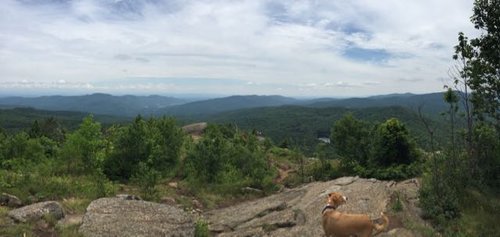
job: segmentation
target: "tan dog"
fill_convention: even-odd
[[[377,235],[386,229],[389,224],[389,219],[382,211],[383,224],[373,223],[369,216],[364,214],[348,214],[337,211],[336,209],[347,201],[347,198],[339,193],[334,192],[329,194],[328,193],[327,204],[322,213],[323,214],[323,218],[322,222],[325,233],[327,237],[348,237],[352,236],[361,237],[369,237]],[[372,233],[374,229],[376,231],[373,233]]]

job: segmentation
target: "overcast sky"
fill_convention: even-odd
[[[458,32],[462,31],[471,36],[478,35],[469,19],[472,14],[472,0],[319,0],[304,1],[252,0],[246,1],[158,0],[2,0],[0,7],[0,95],[27,94],[87,94],[97,92],[116,94],[243,94],[346,97],[408,92],[419,93],[441,91],[449,69],[453,64],[452,55]]]

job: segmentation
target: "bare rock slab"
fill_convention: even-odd
[[[7,215],[18,222],[27,222],[40,220],[44,215],[51,215],[57,220],[64,218],[64,212],[61,204],[55,201],[48,201],[44,202],[37,203],[20,208],[12,210]]]
[[[168,205],[138,200],[126,200],[119,198],[102,198],[92,202],[88,207],[79,230],[80,233],[87,237],[106,237],[111,236],[129,237],[163,236],[174,237],[194,236],[194,222],[191,216],[182,210],[176,207]]]
[[[260,199],[243,202],[236,205],[214,210],[204,213],[210,231],[217,237],[238,237],[242,236],[289,237],[323,237],[324,233],[322,225],[322,210],[326,203],[326,197],[329,192],[340,192],[350,199],[346,204],[338,208],[340,212],[366,214],[372,219],[378,219],[382,211],[386,212],[391,211],[391,197],[398,193],[405,207],[398,215],[417,223],[421,220],[414,209],[417,202],[412,200],[417,196],[418,187],[413,183],[404,182],[387,185],[391,182],[355,177],[344,177],[335,180],[311,183]],[[397,236],[408,237],[421,235],[401,227],[391,228],[380,236]]]

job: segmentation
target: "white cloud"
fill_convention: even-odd
[[[157,91],[159,87],[167,93],[171,90],[206,93],[262,94],[279,92],[286,95],[306,95],[353,96],[399,92],[424,92],[440,90],[442,84],[432,78],[443,77],[452,63],[452,49],[459,31],[465,31],[468,35],[475,34],[469,20],[473,0],[413,1],[385,0],[379,1],[364,0],[346,1],[298,1],[284,4],[280,1],[264,0],[229,1],[139,1],[87,0],[62,2],[51,1],[28,4],[12,0],[5,0],[0,9],[0,85],[12,81],[30,81],[34,85],[51,85],[54,81],[58,85],[78,85],[83,81],[95,86],[101,81],[116,81],[117,86],[123,78],[146,76],[155,77],[173,77],[232,78],[253,83],[246,85],[226,85],[222,82],[208,87],[193,86],[173,87],[167,83],[162,87],[149,86],[138,80],[135,88],[118,86],[99,89],[133,94],[135,89]],[[382,62],[353,60],[345,55],[347,47],[384,51],[389,57]],[[408,79],[419,78],[413,82],[408,87]],[[309,85],[301,89],[295,85]],[[355,90],[344,89],[354,86]]]

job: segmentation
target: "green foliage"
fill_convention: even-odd
[[[93,174],[97,169],[101,169],[104,159],[104,154],[105,144],[102,132],[101,131],[101,126],[98,122],[94,122],[92,116],[85,117],[82,123],[76,131],[69,135],[61,150],[61,158],[66,165],[66,173],[71,174]]]
[[[105,179],[101,180],[102,184],[99,184],[94,176],[81,176],[77,177],[73,176],[51,176],[39,171],[35,169],[31,169],[30,172],[22,171],[15,172],[11,171],[0,171],[0,186],[2,190],[17,196],[25,201],[29,203],[33,201],[42,200],[55,200],[64,198],[77,197],[92,199],[94,199],[110,195],[116,192],[116,188],[115,185]]]
[[[474,49],[474,56],[471,60],[471,65],[463,70],[471,72],[470,87],[473,91],[472,101],[475,113],[481,117],[484,115],[494,119],[496,128],[500,130],[500,51],[500,47],[497,46],[500,41],[500,7],[500,0],[476,0],[474,4],[472,20],[476,29],[482,30],[482,34],[477,39],[472,39],[470,43]]]
[[[456,236],[461,233],[464,236],[496,236],[500,231],[500,227],[497,222],[500,218],[500,199],[498,193],[492,192],[488,190],[466,189],[463,196],[460,201],[460,205],[462,208],[461,217],[455,221],[453,221],[448,225],[450,226],[447,230],[449,236]]]
[[[229,144],[223,136],[221,131],[213,125],[206,128],[204,136],[195,146],[186,159],[186,163],[189,178],[190,178],[202,183],[215,183],[218,175],[224,171],[225,165],[229,164],[225,161],[229,160],[227,151],[229,150]]]
[[[316,161],[312,162],[306,166],[305,176],[308,177],[313,177],[314,180],[319,181],[325,181],[337,178],[341,176],[341,174],[332,163],[332,161],[328,160],[323,161],[319,160],[321,161]]]
[[[52,118],[56,119],[62,132],[78,128],[79,125],[84,117],[88,116],[89,113],[61,111],[52,111],[38,110],[30,108],[15,108],[11,109],[0,109],[0,125],[8,132],[17,132],[27,130],[31,132],[30,136],[36,137],[43,136],[41,127],[46,119]],[[118,117],[103,115],[94,115],[95,119],[104,124],[121,123],[127,122],[131,119],[127,117]],[[35,127],[38,125],[38,128]]]
[[[394,196],[393,195],[394,200],[391,206],[391,209],[395,212],[399,212],[403,210],[403,205],[400,199],[401,194],[398,192],[397,192],[393,194]]]
[[[57,227],[56,225],[56,230],[60,237],[83,237],[83,233],[82,235],[78,230],[79,230],[79,225],[75,225],[63,226],[58,225]]]
[[[109,158],[106,160],[104,170],[107,176],[114,180],[127,180],[134,174],[137,167],[140,162],[146,163],[160,173],[162,177],[172,175],[177,167],[180,157],[180,153],[184,138],[183,134],[180,128],[175,125],[175,120],[166,118],[145,120],[138,116],[132,124],[127,126],[116,129],[112,135],[113,148],[110,153]]]
[[[194,236],[197,237],[209,237],[211,236],[210,232],[208,228],[208,224],[204,221],[202,220],[198,220],[195,224],[195,232]]]
[[[152,140],[150,145],[151,149],[148,159],[152,167],[161,173],[163,173],[163,176],[170,175],[173,173],[179,162],[181,148],[184,141],[184,135],[181,129],[176,124],[174,119],[165,118],[151,119],[148,123],[149,130],[148,131]]]
[[[374,130],[370,130],[368,124],[360,120],[356,120],[351,114],[348,114],[333,125],[331,139],[337,153],[341,158],[341,162],[339,168],[339,172],[344,175],[352,175],[353,173],[364,177],[371,177],[381,179],[394,179],[399,180],[416,176],[420,174],[421,170],[418,161],[420,155],[412,138],[410,137],[409,132],[404,124],[397,119],[391,118],[383,123],[377,125]]]
[[[389,166],[395,164],[410,164],[418,159],[418,153],[416,149],[416,146],[410,137],[405,125],[395,118],[391,118],[377,127],[373,135],[372,156],[370,159],[371,163],[377,166]]]
[[[315,180],[329,180],[334,178],[338,176],[339,174],[334,168],[331,162],[331,159],[333,155],[331,149],[330,145],[323,143],[319,143],[316,148],[316,157],[318,158],[318,162],[314,162],[309,169],[310,169],[307,173],[309,177],[309,173]]]
[[[146,200],[151,200],[156,201],[160,199],[159,193],[160,195],[158,188],[156,187],[159,181],[160,177],[160,173],[156,170],[145,163],[141,162],[138,167],[135,173],[132,177],[132,181],[139,187],[142,197]]]
[[[362,176],[366,177],[370,177],[383,180],[402,180],[411,178],[419,176],[421,173],[421,166],[420,162],[414,162],[410,164],[394,164],[387,167],[372,167],[366,168],[357,166],[356,172]]]
[[[233,133],[226,133],[226,135],[234,134],[233,137],[226,137],[222,130],[219,126],[209,125],[206,129],[203,137],[188,154],[185,161],[187,177],[191,184],[196,186],[207,184],[214,185],[224,193],[238,193],[242,187],[247,186],[262,189],[267,189],[272,188],[271,177],[273,173],[269,166],[264,152],[257,139],[254,135],[237,131]]]
[[[462,180],[464,179],[466,174],[460,172],[463,168],[462,160],[454,156],[450,153],[438,153],[432,155],[428,161],[422,180],[422,186],[419,192],[420,204],[424,212],[424,217],[430,218],[437,227],[441,229],[452,219],[459,217],[460,213],[459,199],[462,194],[461,189]]]
[[[45,119],[40,126],[40,132],[41,136],[44,136],[58,142],[60,142],[64,141],[65,137],[65,131],[57,119],[53,117],[48,117],[50,118]]]
[[[499,178],[500,168],[500,109],[500,50],[498,46],[500,41],[500,0],[476,0],[474,4],[472,20],[476,28],[482,31],[479,37],[469,40],[463,33],[459,33],[458,41],[453,58],[460,61],[459,75],[460,79],[456,78],[454,84],[463,83],[466,92],[469,87],[472,91],[472,97],[462,96],[464,105],[472,104],[472,110],[475,116],[473,121],[467,109],[467,132],[465,142],[465,148],[458,146],[461,142],[455,135],[455,117],[458,99],[450,88],[444,95],[445,101],[450,104],[451,146],[442,154],[433,156],[429,162],[428,169],[425,173],[420,191],[420,201],[424,212],[446,236],[489,236],[498,234],[497,226],[498,218],[498,205],[487,205],[483,198],[478,197],[491,192],[496,194],[500,188]],[[478,190],[476,195],[469,190]],[[489,198],[498,202],[497,198]]]
[[[47,138],[30,138],[27,133],[22,132],[12,136],[8,136],[0,134],[0,168],[15,170],[21,169],[30,165],[31,164],[44,161],[49,156],[55,152],[56,146],[54,142]]]
[[[247,130],[256,129],[263,132],[266,137],[270,137],[278,146],[290,148],[293,147],[299,147],[303,153],[309,156],[313,155],[316,146],[319,142],[317,137],[329,137],[333,122],[340,120],[347,113],[352,113],[354,117],[360,120],[369,121],[370,125],[368,130],[371,130],[371,124],[383,122],[390,118],[397,118],[406,124],[408,129],[415,138],[418,144],[423,148],[430,149],[427,132],[425,127],[421,122],[415,112],[407,108],[399,107],[375,107],[355,108],[332,107],[318,108],[295,106],[280,106],[232,111],[206,117],[199,118],[205,121],[220,123],[232,123],[237,124],[240,129]],[[443,122],[441,117],[437,115],[428,120],[431,127],[435,127],[434,135],[436,143],[443,143],[450,139],[445,136],[448,129]],[[437,94],[435,99],[431,101],[442,99],[442,94]],[[434,102],[424,101],[425,105]],[[285,138],[286,142],[281,146]]]
[[[336,121],[332,128],[330,137],[331,141],[337,152],[340,156],[344,157],[346,162],[354,161],[360,164],[365,164],[368,158],[369,148],[369,134],[370,132],[368,124],[360,120],[355,119],[351,113],[347,113],[340,120]]]
[[[478,167],[479,170],[476,184],[485,184],[496,189],[500,189],[500,144],[499,135],[493,126],[485,123],[477,123],[473,132],[473,137],[474,145],[477,151],[475,157],[471,157],[470,162],[470,167]]]

